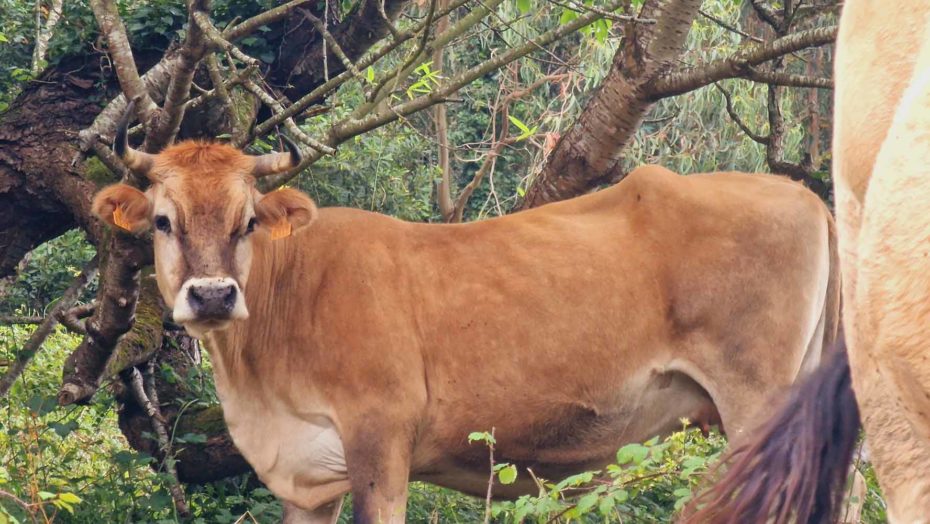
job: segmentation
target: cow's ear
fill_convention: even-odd
[[[117,184],[106,187],[96,194],[92,206],[92,212],[102,220],[111,226],[132,232],[137,232],[149,227],[151,219],[152,207],[151,203],[146,195],[136,188],[123,184]]]
[[[260,196],[255,205],[256,216],[260,227],[266,228],[274,239],[288,237],[292,232],[305,226],[317,218],[318,210],[313,200],[303,193],[295,189],[285,188]]]

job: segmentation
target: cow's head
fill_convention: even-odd
[[[288,170],[300,161],[299,149],[288,141],[289,152],[251,156],[225,144],[190,141],[180,142],[155,155],[141,152],[128,147],[126,130],[131,112],[131,107],[120,124],[113,149],[133,171],[145,174],[153,185],[145,192],[124,184],[112,185],[99,192],[93,201],[93,213],[112,226],[136,233],[154,225],[154,247],[156,271],[159,288],[176,321],[197,335],[226,327],[230,321],[249,317],[243,294],[251,265],[253,234],[268,234],[274,239],[286,237],[315,219],[317,210],[312,200],[298,190],[282,189],[263,195],[255,187],[255,179]]]

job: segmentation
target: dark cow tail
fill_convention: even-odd
[[[834,523],[842,503],[846,478],[855,448],[860,426],[858,409],[852,389],[848,359],[841,335],[838,341],[839,346],[819,368],[794,388],[789,400],[773,418],[760,428],[753,439],[731,451],[721,464],[726,470],[715,485],[697,497],[685,510],[680,522],[698,524],[749,523]]]

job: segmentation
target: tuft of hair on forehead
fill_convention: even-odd
[[[223,143],[195,140],[187,140],[170,146],[160,152],[157,156],[157,164],[169,169],[178,169],[194,172],[200,175],[244,174],[250,171],[254,161],[250,156],[231,146]]]

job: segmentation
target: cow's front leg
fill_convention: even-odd
[[[405,435],[367,431],[362,431],[349,444],[347,451],[348,474],[352,488],[354,522],[358,524],[399,524],[405,522],[405,515],[410,464],[411,448],[411,439]]]
[[[341,496],[333,501],[323,505],[313,510],[306,510],[287,502],[283,502],[284,508],[284,512],[282,524],[335,524],[340,514],[344,497]]]

